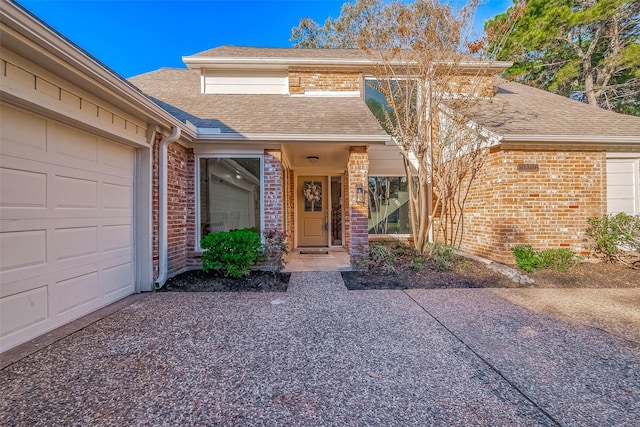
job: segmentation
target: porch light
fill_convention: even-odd
[[[318,162],[319,158],[318,156],[307,156],[307,160],[311,163],[314,164]]]

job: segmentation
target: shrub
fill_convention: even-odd
[[[553,248],[540,251],[536,251],[529,245],[518,245],[512,248],[512,252],[516,260],[518,267],[527,272],[544,269],[553,269],[560,272],[564,272],[571,268],[575,263],[577,258],[576,253],[570,249],[566,248]]]
[[[515,258],[517,264],[519,268],[527,272],[534,270],[539,268],[539,257],[530,245],[518,245],[512,248],[512,252]]]
[[[612,262],[617,261],[635,268],[640,268],[640,215],[632,216],[625,213],[620,213],[613,215],[605,215],[599,218],[590,218],[588,221],[588,227],[585,233],[586,237],[591,241],[589,248],[593,251],[595,255],[607,261]]]
[[[266,259],[266,263],[272,268],[274,274],[283,270],[285,266],[284,256],[289,253],[286,243],[287,235],[282,231],[275,229],[264,230],[264,236],[265,240],[264,245],[264,254]]]
[[[569,270],[575,264],[577,257],[575,252],[567,248],[553,248],[542,251],[539,255],[541,262],[541,268],[546,269],[553,269],[562,272]]]
[[[425,252],[434,265],[437,270],[442,271],[447,271],[451,269],[459,257],[456,255],[452,246],[442,243],[428,243],[425,247]]]
[[[262,247],[260,233],[249,229],[241,229],[227,232],[218,232],[208,234],[201,242],[201,246],[204,251],[202,255],[202,266],[204,271],[217,270],[228,276],[238,278],[249,274],[249,267],[255,263],[262,253]]]
[[[383,243],[371,243],[369,249],[369,270],[379,270],[385,274],[395,274],[397,271],[395,267],[395,258],[396,254],[392,248]]]
[[[411,269],[416,270],[421,270],[423,269],[427,261],[427,257],[426,259],[425,257],[420,255],[416,255],[412,260],[411,265]]]

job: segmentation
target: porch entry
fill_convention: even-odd
[[[319,247],[342,246],[342,216],[341,177],[315,176],[297,176],[297,209],[298,247]]]

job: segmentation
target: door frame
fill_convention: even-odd
[[[318,173],[298,173],[294,171],[294,223],[295,229],[294,244],[294,248],[299,248],[299,234],[300,227],[298,210],[299,204],[299,193],[298,178],[302,176],[307,177],[326,178],[329,192],[327,200],[328,220],[327,240],[326,245],[327,249],[336,248],[343,248],[345,244],[345,211],[344,188],[344,174]],[[330,192],[331,178],[338,175],[340,178],[341,192],[343,196],[342,211],[342,245],[333,245],[331,239],[333,228],[333,221],[330,213],[333,207]]]

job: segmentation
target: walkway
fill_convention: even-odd
[[[287,293],[152,293],[0,371],[0,425],[238,425],[351,426],[362,425],[505,426],[640,425],[640,321],[636,320],[635,335],[622,337],[603,329],[569,321],[510,302],[492,289],[384,291],[345,291],[338,272],[293,272],[291,287]],[[639,289],[622,290],[614,297],[628,301],[640,300]],[[526,300],[536,298],[535,290],[526,289]],[[515,290],[510,290],[510,299],[515,300]],[[587,295],[592,290],[576,290]]]
[[[315,248],[305,249],[303,248],[294,250],[285,257],[286,264],[284,272],[309,271],[347,271],[351,269],[349,255],[347,251],[341,248]]]

